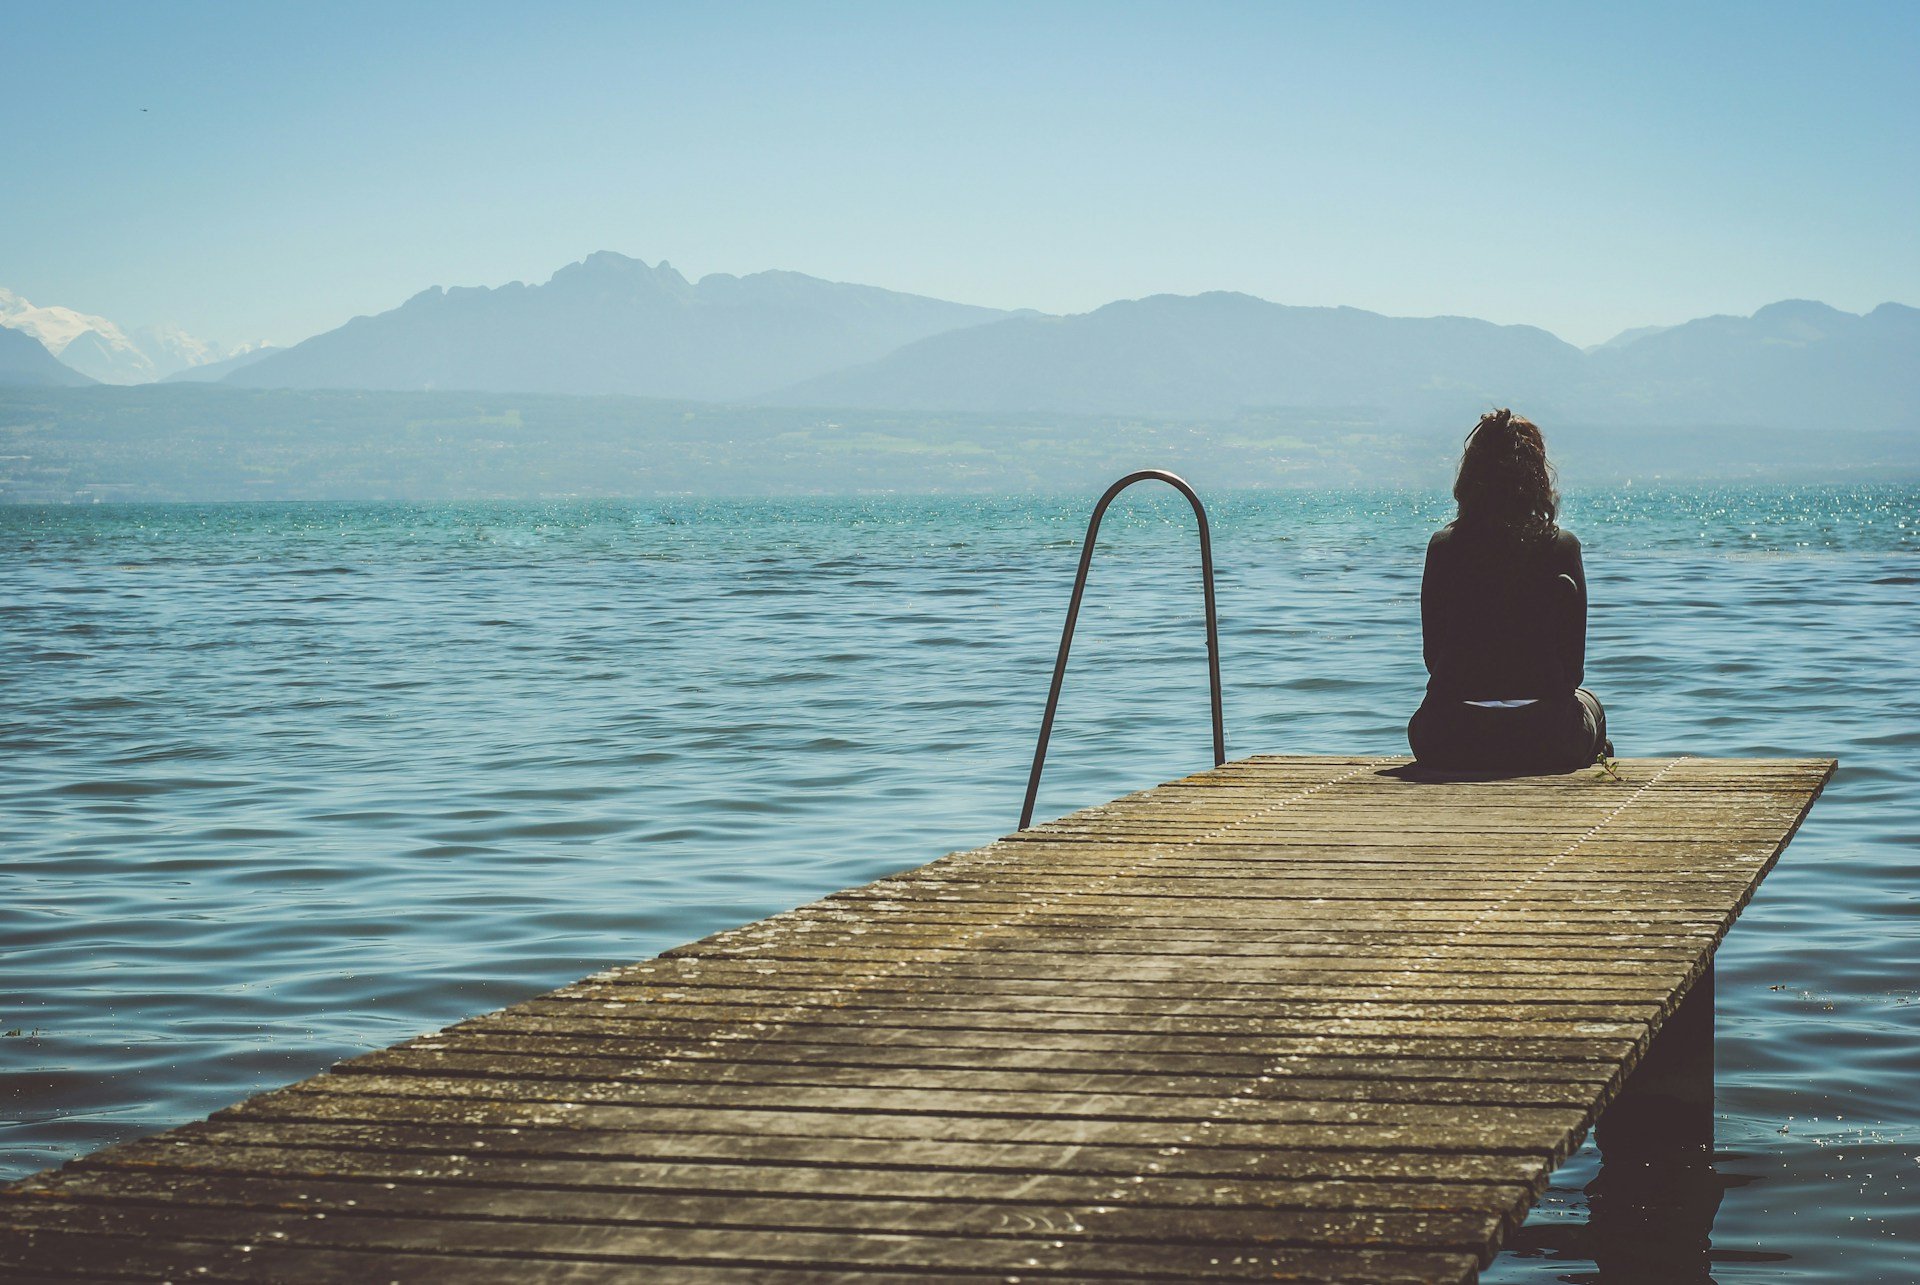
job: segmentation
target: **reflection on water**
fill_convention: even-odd
[[[1711,1281],[1712,1228],[1725,1186],[1713,1166],[1715,982],[1712,970],[1688,992],[1617,1100],[1608,1106],[1594,1132],[1602,1164],[1583,1188],[1588,1214],[1583,1225],[1539,1221],[1523,1230],[1512,1250],[1556,1260],[1590,1260],[1594,1269],[1572,1276],[1596,1285],[1698,1285]]]
[[[1608,1161],[1576,1188],[1585,1204],[1584,1217],[1536,1216],[1511,1239],[1504,1259],[1482,1278],[1489,1281],[1540,1278],[1590,1285],[1700,1285],[1734,1277],[1720,1269],[1729,1263],[1751,1266],[1788,1262],[1793,1255],[1783,1252],[1714,1250],[1713,1226],[1725,1192],[1741,1180],[1717,1173],[1710,1151],[1685,1146],[1668,1155],[1623,1162]],[[1555,1177],[1558,1191],[1592,1172],[1591,1163],[1575,1163]]]
[[[10,1174],[206,1112],[344,1057],[1005,832],[1015,821],[1089,495],[1060,501],[923,499],[449,506],[283,505],[0,509],[0,940],[1,1172]],[[1719,956],[1717,1150],[1650,1197],[1586,1149],[1566,1167],[1488,1281],[1628,1280],[1913,1281],[1920,1150],[1913,1085],[1920,1066],[1920,834],[1912,804],[1920,783],[1920,491],[1882,488],[1592,492],[1570,498],[1569,522],[1585,539],[1595,608],[1588,681],[1605,699],[1622,754],[1837,754],[1843,770]],[[1440,495],[1213,496],[1230,751],[1398,753],[1421,686],[1416,595],[1424,531],[1446,511]],[[1204,645],[1188,516],[1177,497],[1133,493],[1112,512],[1082,621],[1039,809],[1053,815],[1207,763]],[[1622,1259],[1652,1244],[1677,1248],[1654,1265]]]

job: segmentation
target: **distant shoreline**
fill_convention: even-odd
[[[1368,408],[1272,408],[1216,417],[945,414],[706,404],[615,396],[258,390],[180,385],[69,389],[0,388],[0,503],[207,502],[258,500],[369,501],[892,494],[1023,494],[1094,489],[1135,466],[1173,467],[1208,489],[1413,488],[1444,485],[1464,430],[1460,423],[1418,423]],[[1558,424],[1545,424],[1566,485],[1674,482],[1831,483],[1920,481],[1920,431],[1808,430],[1752,427]]]

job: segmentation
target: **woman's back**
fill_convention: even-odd
[[[1425,661],[1430,675],[1429,692],[1438,698],[1456,700],[1512,700],[1565,696],[1583,681],[1586,590],[1580,543],[1571,532],[1556,528],[1548,535],[1522,541],[1505,532],[1480,530],[1455,522],[1434,534],[1428,546],[1421,599]]]

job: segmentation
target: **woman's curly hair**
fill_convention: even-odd
[[[1458,525],[1526,542],[1550,537],[1555,532],[1559,498],[1540,430],[1531,422],[1504,408],[1483,415],[1466,439],[1453,494],[1458,506]]]

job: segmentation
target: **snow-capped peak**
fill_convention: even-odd
[[[135,347],[114,323],[105,318],[81,313],[65,307],[38,307],[10,290],[0,287],[0,323],[32,334],[56,356],[83,333],[91,329],[116,346]]]
[[[122,384],[146,383],[179,371],[233,356],[214,344],[199,340],[174,325],[142,327],[129,334],[106,318],[58,306],[39,307],[10,290],[0,286],[0,324],[31,334],[68,366],[103,382]]]

